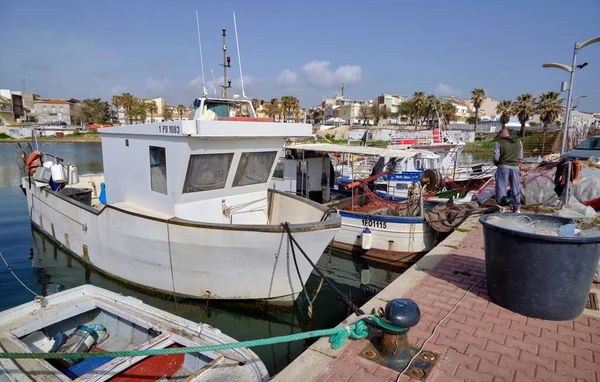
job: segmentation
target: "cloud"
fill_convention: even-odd
[[[439,83],[435,88],[434,90],[434,94],[440,96],[459,96],[463,94],[462,90],[453,88],[452,87],[448,85],[443,83]]]
[[[157,91],[161,92],[165,91],[169,83],[168,79],[165,78],[161,80],[156,80],[152,77],[148,77],[145,81],[146,88],[149,90],[153,91]]]
[[[346,85],[358,84],[362,79],[362,68],[357,65],[347,65],[341,66],[334,70],[329,69],[330,61],[313,61],[303,65],[303,70],[307,78],[309,83],[317,87],[326,88],[340,85],[342,82]]]
[[[277,84],[283,86],[288,86],[295,85],[297,82],[298,78],[298,74],[288,69],[284,69],[277,78]]]

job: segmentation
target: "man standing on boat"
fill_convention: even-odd
[[[508,183],[510,180],[511,194],[513,201],[513,212],[520,213],[521,198],[520,189],[520,166],[523,159],[523,149],[522,142],[517,139],[516,133],[512,130],[510,132],[505,128],[498,133],[499,140],[495,144],[493,152],[493,162],[497,167],[495,178],[495,191],[496,201],[500,204],[503,197],[507,195],[507,189]]]

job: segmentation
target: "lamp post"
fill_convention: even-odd
[[[581,69],[587,65],[587,63],[577,66],[576,65],[576,60],[578,51],[588,45],[595,43],[600,42],[600,36],[587,40],[581,43],[575,43],[572,64],[571,66],[555,63],[550,63],[541,65],[545,68],[555,68],[570,72],[570,80],[568,88],[568,93],[565,119],[564,123],[561,150],[561,156],[565,154],[567,140],[568,128],[571,111],[572,93],[574,78],[574,73],[577,68]]]

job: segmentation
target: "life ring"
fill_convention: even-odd
[[[36,168],[40,166],[41,165],[41,161],[40,159],[42,155],[39,151],[33,151],[26,160],[25,163],[29,173],[29,175],[34,175]]]

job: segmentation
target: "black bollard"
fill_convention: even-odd
[[[418,324],[421,314],[418,306],[413,300],[402,298],[390,300],[385,307],[383,319],[395,326],[408,329],[405,332],[398,332],[384,331],[381,336],[372,340],[372,344],[370,344],[361,352],[361,356],[377,363],[398,371],[402,371],[406,367],[417,352],[417,349],[409,344],[408,337],[409,328]],[[425,380],[437,360],[437,355],[428,351],[424,351],[412,363],[407,375],[418,380]]]

